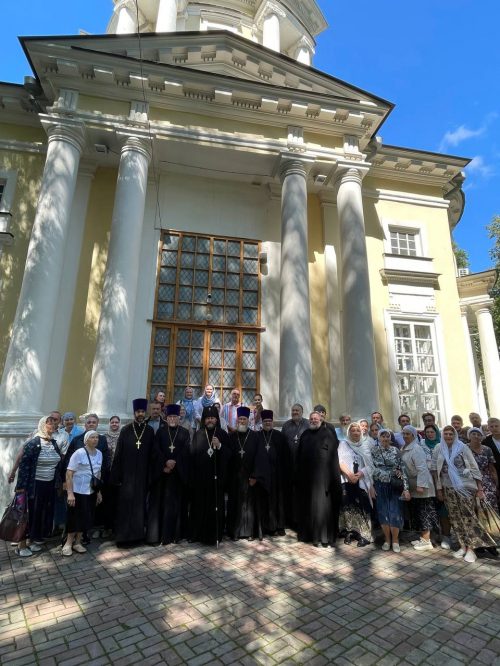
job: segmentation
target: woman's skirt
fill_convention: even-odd
[[[67,533],[88,532],[92,527],[93,523],[96,499],[96,493],[93,493],[89,495],[74,493],[75,499],[75,506],[68,506],[66,528]]]
[[[367,493],[356,484],[346,483],[342,483],[342,505],[340,517],[340,529],[348,532],[352,532],[356,533],[366,540],[371,541],[372,537],[371,512],[371,505]]]
[[[454,489],[445,487],[444,492],[445,502],[448,509],[450,522],[457,538],[462,548],[486,548],[495,547],[496,543],[490,535],[484,531],[479,524],[475,509],[475,499],[473,495],[464,496],[457,493]]]
[[[390,482],[375,481],[376,499],[376,503],[378,519],[381,525],[386,525],[401,529],[404,522],[400,498],[400,493],[393,491]]]
[[[55,500],[55,481],[43,481],[35,480],[34,496],[28,500],[28,506],[29,511],[28,520],[28,533],[30,541],[40,541],[51,536],[53,529],[54,510]]]
[[[412,529],[419,532],[429,531],[433,529],[438,529],[438,517],[436,509],[435,497],[421,498],[412,497],[409,505]]]

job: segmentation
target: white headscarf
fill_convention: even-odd
[[[98,432],[94,430],[88,430],[90,431],[86,431],[84,435],[84,445],[86,445],[89,438],[93,436],[98,435]]]
[[[51,417],[49,416],[43,416],[39,421],[37,431],[35,436],[37,436],[41,438],[42,439],[50,441],[52,439],[52,435],[49,435],[46,430],[46,428],[47,420]]]
[[[468,429],[467,434],[467,438],[470,439],[470,434],[473,432],[477,432],[482,436],[480,437],[484,437],[484,433],[482,431],[479,427],[472,427]]]
[[[468,496],[469,494],[466,489],[463,482],[463,476],[465,476],[465,470],[462,476],[454,463],[455,458],[463,452],[465,445],[459,440],[457,431],[451,426],[445,426],[441,432],[440,451],[446,461],[448,468],[448,475],[453,487],[455,491],[462,495]],[[454,434],[454,440],[451,449],[448,446],[444,439],[444,429],[452,429]]]
[[[414,443],[415,442],[419,442],[418,436],[418,432],[416,428],[410,425],[403,426],[402,433],[406,432],[410,432],[413,436],[413,440],[410,444],[410,445]],[[405,443],[404,447],[408,446],[410,446]]]

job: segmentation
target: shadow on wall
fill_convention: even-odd
[[[25,268],[27,252],[36,210],[44,161],[44,155],[16,155],[9,152],[2,155],[0,162],[2,169],[17,171],[17,177],[15,197],[11,211],[12,215],[10,229],[14,236],[14,240],[12,246],[3,246],[0,255],[0,371],[2,370],[10,341],[15,314]]]

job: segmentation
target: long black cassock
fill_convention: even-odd
[[[269,489],[269,466],[262,443],[257,432],[249,430],[245,433],[235,432],[230,435],[230,444],[232,452],[229,475],[227,521],[227,533],[233,539],[263,537],[262,517],[258,496],[260,488]],[[249,482],[251,478],[256,480],[256,485],[252,486]]]
[[[338,439],[333,431],[323,425],[317,430],[307,429],[301,436],[297,453],[295,474],[299,513],[297,536],[300,541],[328,544],[333,544],[337,536],[338,528],[338,520],[341,497],[340,471],[338,457]]]
[[[231,458],[231,452],[228,435],[218,427],[212,430],[201,427],[195,434],[191,443],[190,474],[191,496],[189,520],[189,540],[210,545],[222,541],[225,524],[225,491],[227,483],[228,464]],[[221,449],[213,449],[211,445],[214,435],[221,443]]]
[[[115,539],[117,543],[126,543],[140,541],[145,538],[146,514],[146,503],[149,485],[150,462],[154,441],[154,430],[145,423],[140,424],[136,421],[123,427],[118,438],[111,470],[111,482],[116,488]]]
[[[286,523],[286,516],[291,497],[292,456],[286,439],[279,430],[273,429],[269,431],[261,430],[258,434],[261,441],[261,447],[265,453],[269,466],[269,487],[266,492],[260,483],[257,491],[258,497],[261,501],[262,519],[264,532],[271,535],[284,532]]]
[[[159,428],[156,435],[151,462],[151,470],[150,477],[151,483],[148,506],[148,517],[146,542],[152,544],[158,543],[167,544],[179,541],[187,537],[188,510],[189,478],[190,439],[188,430],[180,426],[172,427],[167,425]],[[176,464],[170,472],[165,472],[165,466],[168,460],[174,460]]]

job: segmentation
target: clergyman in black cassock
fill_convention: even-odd
[[[313,412],[310,417],[310,427],[301,436],[297,453],[295,473],[299,512],[297,536],[300,541],[311,542],[315,545],[333,545],[337,537],[339,512],[341,497],[340,471],[338,457],[338,440],[334,432],[328,427],[321,423],[321,415],[317,412]]]
[[[174,542],[178,542],[187,537],[189,480],[190,438],[189,431],[179,425],[180,405],[170,404],[165,408],[166,414],[166,425],[159,428],[156,434],[151,462],[150,480],[151,484],[148,505],[148,516],[146,542],[152,544],[160,543],[166,545]]]
[[[145,537],[146,517],[146,504],[149,484],[150,461],[154,440],[154,431],[145,421],[147,405],[147,399],[137,399],[133,401],[134,421],[123,427],[118,438],[111,470],[111,482],[116,488],[115,541],[120,544],[142,541]]]
[[[217,544],[222,541],[225,524],[225,492],[227,481],[228,466],[231,456],[228,434],[220,428],[219,413],[215,405],[203,408],[199,430],[195,433],[191,445],[190,470],[191,497],[189,519],[189,540],[209,545]]]
[[[237,430],[230,435],[231,456],[228,492],[227,533],[233,539],[243,538],[252,539],[256,537],[263,539],[263,531],[260,512],[258,511],[257,498],[258,491],[255,487],[257,482],[265,488],[269,488],[269,466],[263,454],[263,448],[257,432],[250,430],[248,426],[250,410],[246,407],[242,406],[237,408],[238,420]]]
[[[269,465],[269,487],[266,491],[261,484],[255,484],[258,491],[258,501],[261,507],[264,532],[270,535],[285,535],[286,511],[291,499],[291,493],[290,489],[292,468],[292,456],[286,439],[281,432],[273,428],[273,420],[274,416],[272,410],[261,410],[262,429],[258,434]]]

